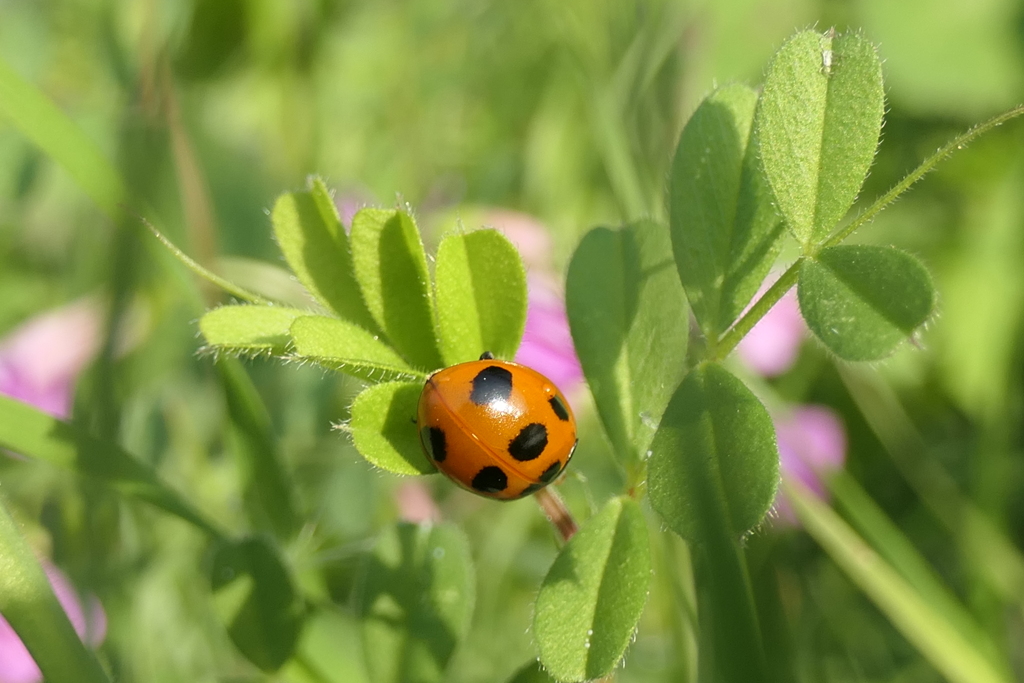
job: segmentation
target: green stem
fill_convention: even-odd
[[[814,253],[842,242],[861,226],[872,219],[942,161],[986,132],[1012,119],[1024,114],[1024,105],[1020,105],[969,130],[944,145],[846,226],[835,233],[814,249]],[[709,343],[709,357],[713,360],[723,360],[756,324],[782,297],[797,281],[802,258],[796,261],[762,297],[748,310],[746,314],[715,343]]]
[[[757,323],[786,293],[797,282],[800,268],[804,257],[801,257],[788,268],[783,274],[754,304],[739,320],[733,327],[729,329],[713,347],[715,351],[712,359],[717,361],[725,358]]]
[[[970,129],[952,140],[938,150],[846,226],[835,233],[820,245],[817,250],[840,244],[856,230],[871,219],[945,159],[968,144],[981,135],[1011,119],[1024,114],[1024,104],[1018,106]]]
[[[17,633],[49,683],[110,683],[95,657],[82,643],[54,593],[42,568],[1,500],[0,503],[0,611]]]
[[[175,245],[146,219],[141,217],[140,219],[160,242],[169,250],[174,257],[198,276],[218,287],[230,295],[253,304],[271,305],[273,302],[259,295],[244,289],[213,273],[195,261]]]

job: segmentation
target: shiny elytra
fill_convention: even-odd
[[[528,367],[491,358],[485,353],[481,360],[458,364],[433,373],[426,382],[419,401],[417,420],[421,443],[427,455],[440,471],[462,487],[477,494],[501,500],[517,499],[533,493],[555,480],[568,464],[577,443],[576,423],[569,403],[553,383],[543,375]]]

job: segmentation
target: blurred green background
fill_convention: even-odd
[[[363,2],[336,0],[0,0],[0,58],[46,93],[102,147],[177,245],[240,282],[263,279],[253,259],[281,265],[266,213],[278,193],[303,187],[307,174],[322,173],[344,206],[409,202],[432,241],[475,207],[505,207],[533,214],[553,232],[555,263],[563,267],[583,232],[643,216],[664,217],[664,182],[679,131],[692,109],[715,85],[738,79],[756,86],[773,51],[798,27],[861,28],[880,48],[887,85],[888,115],[879,156],[862,196],[874,199],[953,134],[1024,100],[1024,3],[1013,0],[788,0],[648,1],[574,0]],[[826,403],[841,412],[849,434],[848,467],[965,603],[1024,677],[1024,580],[993,554],[1007,550],[962,521],[957,511],[978,511],[1018,549],[1024,541],[1024,127],[1010,123],[954,157],[854,239],[902,246],[922,257],[936,276],[941,312],[919,343],[876,368],[838,367],[812,342],[774,388],[788,401]],[[79,383],[74,419],[118,440],[229,527],[246,527],[220,383],[210,358],[197,354],[196,304],[183,294],[182,270],[156,252],[135,223],[111,224],[63,170],[0,118],[0,337],[34,314],[86,295],[112,295],[133,321],[135,346],[95,364]],[[266,681],[233,650],[210,605],[206,541],[190,527],[66,473],[0,457],[3,490],[38,547],[104,603],[111,625],[101,655],[119,681]],[[255,360],[249,364],[296,482],[307,528],[287,550],[308,593],[325,605],[303,640],[304,661],[269,679],[293,681],[361,681],[364,675],[349,597],[358,560],[377,530],[395,519],[397,478],[371,469],[330,425],[344,419],[356,385],[314,369]],[[757,581],[779,586],[792,664],[804,681],[934,681],[940,677],[801,532],[765,530],[749,540]],[[427,482],[445,517],[459,522],[470,537],[479,583],[473,629],[449,670],[451,682],[501,681],[534,655],[528,631],[533,596],[556,551],[550,530],[531,500],[500,505],[462,493],[435,476]],[[672,581],[659,576],[620,681],[680,681],[689,668]],[[621,484],[593,417],[584,417],[576,475],[562,488],[582,518]],[[666,533],[654,544],[667,567],[680,545]]]

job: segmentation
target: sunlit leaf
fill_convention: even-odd
[[[418,401],[423,389],[423,383],[388,382],[367,388],[358,395],[351,408],[351,419],[347,428],[359,453],[371,463],[386,470],[400,474],[427,474],[437,470],[426,457],[420,443],[416,422]]]
[[[621,659],[630,641],[646,602],[651,570],[650,550],[645,520],[637,503],[630,498],[615,498],[608,502],[600,513],[589,520],[561,551],[545,578],[537,599],[534,628],[543,666],[557,680],[566,682],[587,681],[608,675]]]
[[[319,302],[345,319],[372,331],[378,330],[365,304],[354,274],[348,238],[342,226],[331,196],[320,179],[313,179],[310,190],[285,194],[278,198],[271,215],[276,239],[289,265],[299,279]]]
[[[204,314],[199,323],[200,330],[209,346],[224,350],[243,353],[271,352],[280,354],[286,351],[290,342],[290,328],[295,319],[310,313],[297,309],[273,306],[245,305],[230,305],[213,309]]]
[[[805,259],[800,271],[798,290],[801,311],[810,329],[830,350],[843,359],[856,361],[875,360],[888,356],[921,325],[928,319],[934,307],[935,295],[930,276],[924,266],[911,255],[893,248],[861,245],[841,245],[822,250],[815,259]]]
[[[642,222],[618,231],[600,228],[588,232],[574,254],[567,277],[567,310],[575,346],[605,429],[619,456],[638,460],[645,454],[659,419],[671,395],[684,374],[689,322],[686,302],[672,258],[671,245],[667,229],[653,222]]]
[[[787,41],[775,56],[768,70],[757,116],[756,124],[764,170],[788,227],[805,249],[824,240],[848,211],[860,190],[874,157],[883,118],[884,96],[880,61],[872,44],[861,35],[854,33],[839,35],[804,30]]]
[[[757,100],[757,92],[745,85],[735,84],[723,87],[708,96],[693,114],[682,133],[673,163],[670,179],[669,202],[672,243],[679,275],[701,329],[708,339],[714,339],[738,317],[767,274],[781,246],[783,224],[772,204],[771,193],[763,178],[751,132]]]
[[[296,355],[302,358],[307,358],[317,363],[372,382],[381,382],[399,379],[412,380],[425,380],[426,374],[411,368],[395,350],[363,328],[342,320],[320,316],[308,316],[295,319],[290,329]]]
[[[438,325],[443,358],[446,365],[475,360],[485,351],[491,351],[496,358],[512,359],[519,345],[525,322],[527,299],[525,273],[517,249],[497,230],[479,230],[465,234],[451,234],[442,241],[437,251],[435,273]]]
[[[403,523],[382,531],[362,570],[362,579],[356,591],[356,601],[363,624],[363,643],[369,677],[372,683],[433,683],[445,680],[445,670],[456,647],[466,634],[473,608],[475,579],[468,543],[460,530],[449,524],[415,526]]]
[[[443,366],[434,329],[434,309],[426,258],[417,226],[408,214],[396,210],[362,209],[353,218],[351,233],[351,248],[356,275],[369,310],[392,344],[413,366],[429,372]]]
[[[211,579],[216,609],[234,643],[251,662],[264,671],[275,671],[285,663],[294,650],[305,614],[304,604],[292,581],[287,568],[275,548],[261,538],[246,538],[242,540],[223,542],[214,554]]]

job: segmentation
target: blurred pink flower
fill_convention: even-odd
[[[844,466],[847,446],[845,430],[839,417],[828,407],[815,405],[798,406],[785,416],[776,416],[774,421],[776,430],[782,477],[798,480],[820,498],[828,499],[827,477]],[[780,522],[790,525],[797,524],[797,519],[790,504],[781,490],[774,504]]]
[[[44,560],[43,567],[58,599],[79,636],[89,647],[96,648],[101,644],[105,637],[107,626],[106,616],[96,596],[89,595],[83,607],[75,590],[64,574],[54,566]],[[0,615],[0,683],[39,683],[42,679],[42,675],[37,665],[11,626]]]
[[[741,341],[737,347],[737,352],[742,362],[752,370],[763,376],[773,377],[784,373],[793,365],[806,332],[806,326],[801,316],[795,290],[790,290],[750,331]],[[764,286],[758,296],[768,289]]]
[[[575,350],[569,327],[564,298],[555,285],[538,275],[530,274],[528,278],[528,309],[523,338],[514,360],[518,363],[528,366],[547,376],[564,394],[571,395],[582,385],[583,379],[582,369]]]
[[[97,303],[91,300],[82,300],[32,318],[0,341],[0,393],[33,405],[57,417],[65,418],[69,415],[75,379],[98,352],[102,319]]]
[[[398,508],[399,516],[402,520],[418,524],[428,522],[441,522],[441,516],[440,511],[425,485],[420,480],[411,480],[400,485],[394,492],[394,498]]]

